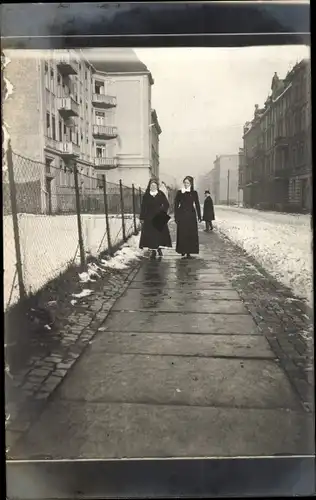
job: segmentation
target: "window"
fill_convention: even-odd
[[[45,80],[45,84],[46,88],[49,88],[49,84],[48,69],[48,64],[46,61],[44,66]]]
[[[57,84],[60,85],[61,83],[61,75],[59,74],[57,74]]]
[[[96,157],[99,158],[105,158],[106,156],[106,147],[104,145],[98,144],[97,143],[96,150]]]
[[[59,141],[62,141],[62,122],[63,121],[59,120]]]
[[[56,121],[55,116],[52,116],[52,136],[53,140],[56,140]]]
[[[45,170],[46,174],[50,174],[51,170],[51,165],[52,161],[51,159],[46,157],[45,160]]]
[[[95,89],[95,94],[104,94],[105,92],[104,83],[102,82],[96,81],[95,84],[94,91]]]
[[[95,121],[96,125],[105,125],[105,113],[103,112],[96,111],[95,114]]]
[[[46,125],[47,133],[48,137],[51,137],[51,128],[50,117],[50,113],[47,112],[46,115]]]

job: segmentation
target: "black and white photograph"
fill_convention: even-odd
[[[304,45],[246,47],[81,48],[41,50],[3,49],[3,247],[4,259],[6,460],[57,460],[190,457],[263,457],[314,454],[314,386],[312,229],[311,76],[310,48]]]

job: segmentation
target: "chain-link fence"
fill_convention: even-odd
[[[4,290],[5,308],[28,294],[36,291],[63,272],[72,264],[80,264],[83,268],[88,257],[107,253],[111,256],[115,250],[133,234],[137,234],[139,230],[139,218],[142,193],[140,188],[124,186],[121,181],[117,184],[107,182],[105,175],[98,178],[84,175],[81,168],[72,162],[65,168],[58,168],[28,159],[14,153],[9,145],[3,176],[3,213],[4,269]]]

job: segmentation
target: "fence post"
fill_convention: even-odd
[[[134,235],[137,235],[138,233],[136,219],[136,206],[135,191],[135,187],[133,183],[132,186],[132,195],[133,207],[133,211],[134,229]]]
[[[119,182],[120,190],[120,201],[121,209],[122,225],[122,229],[123,241],[125,242],[127,241],[125,227],[124,209],[124,205],[123,188],[122,181],[121,178]]]
[[[14,237],[15,248],[16,256],[16,267],[18,280],[20,299],[25,299],[26,293],[23,278],[22,266],[21,251],[19,233],[19,227],[17,213],[18,213],[17,206],[16,191],[16,187],[14,177],[13,157],[12,156],[11,140],[9,139],[8,143],[7,156],[10,195],[11,203],[12,217]]]
[[[78,238],[80,254],[80,264],[82,269],[84,268],[85,264],[85,255],[83,239],[82,230],[81,218],[80,199],[79,187],[78,176],[78,171],[76,162],[74,162],[73,170],[74,178],[75,189],[76,207],[77,220],[78,230]]]
[[[139,208],[141,214],[141,210],[142,196],[142,192],[140,186],[138,191],[139,197]]]
[[[107,236],[108,248],[108,253],[111,257],[113,254],[112,245],[111,241],[110,228],[108,212],[107,195],[106,176],[102,175],[103,186],[104,202],[105,211],[106,225]]]

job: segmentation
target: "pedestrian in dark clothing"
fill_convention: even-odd
[[[142,227],[139,246],[141,249],[146,248],[152,250],[151,258],[155,258],[158,250],[159,256],[162,256],[162,252],[161,247],[172,247],[171,239],[167,222],[168,218],[167,214],[169,207],[169,203],[164,193],[159,188],[158,180],[152,179],[149,183],[143,197],[141,206],[140,219],[142,223]],[[159,224],[156,223],[157,217]]]
[[[213,201],[210,194],[210,191],[206,190],[205,193],[205,198],[203,210],[203,219],[205,222],[206,227],[204,231],[209,232],[209,230],[213,230],[213,223],[211,223],[215,220],[214,207]]]
[[[176,252],[180,254],[184,257],[190,258],[191,254],[199,254],[199,244],[197,218],[201,223],[201,213],[199,200],[197,192],[194,190],[193,177],[188,176],[183,179],[183,188],[177,192],[175,199],[175,206],[174,208],[175,220],[177,224],[177,235]]]

